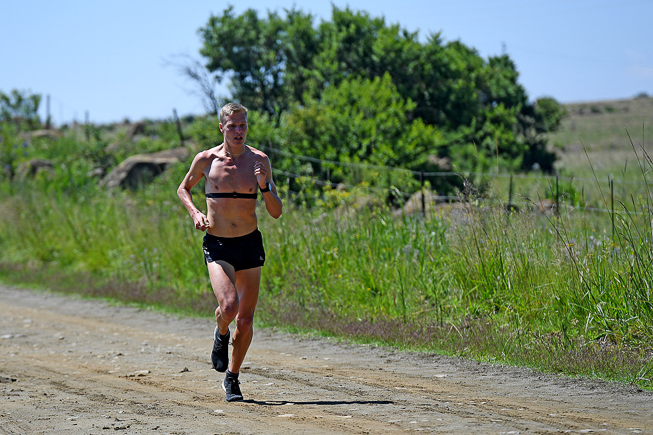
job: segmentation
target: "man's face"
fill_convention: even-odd
[[[219,125],[224,137],[225,142],[235,146],[244,144],[247,132],[248,125],[247,114],[243,112],[225,116],[225,125],[221,124]]]

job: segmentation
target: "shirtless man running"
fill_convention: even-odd
[[[253,318],[258,299],[261,271],[265,258],[261,234],[257,228],[256,204],[257,192],[260,189],[268,213],[275,219],[282,215],[282,204],[273,181],[270,161],[265,153],[245,144],[248,125],[247,109],[240,104],[230,103],[222,108],[219,115],[219,127],[224,136],[224,142],[216,147],[200,152],[196,155],[188,172],[179,186],[177,194],[192,218],[196,229],[206,232],[203,242],[203,249],[212,287],[219,305],[215,312],[217,324],[214,333],[214,344],[211,356],[214,369],[226,373],[222,386],[226,393],[226,401],[244,400],[238,383],[238,373],[253,336]],[[191,190],[202,178],[206,176],[207,216],[196,208],[192,201]],[[235,318],[236,324],[232,341],[233,347],[231,361],[228,354],[228,346],[230,335],[229,326]]]

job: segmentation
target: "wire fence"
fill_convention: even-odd
[[[472,176],[487,177],[533,179],[533,178],[550,180],[596,182],[597,180],[593,178],[585,178],[561,176],[538,174],[518,174],[496,173],[474,172],[463,172],[465,173],[447,171],[431,172],[418,171],[397,167],[358,163],[333,161],[306,156],[298,155],[285,150],[276,149],[269,146],[262,145],[260,148],[265,150],[272,155],[281,155],[302,161],[317,163],[324,165],[326,164],[341,167],[347,167],[367,169],[375,169],[389,172],[390,171],[403,172],[414,176],[433,177],[459,177],[463,176],[468,177]],[[639,181],[621,180],[613,178],[614,183],[621,184],[643,185],[650,184],[646,181]]]
[[[318,186],[351,190],[356,189],[376,194],[390,194],[401,197],[404,203],[420,193],[418,199],[421,203],[421,210],[424,214],[428,204],[432,206],[431,202],[440,203],[465,202],[474,201],[480,204],[505,207],[509,209],[518,208],[522,209],[538,207],[542,210],[546,209],[558,214],[561,210],[600,213],[607,213],[613,216],[622,214],[627,215],[653,215],[653,211],[646,207],[642,210],[629,210],[623,202],[615,201],[614,190],[615,184],[635,185],[644,186],[648,193],[650,183],[646,181],[628,181],[609,178],[605,189],[609,190],[609,194],[603,192],[603,188],[599,187],[600,193],[604,207],[566,203],[560,196],[560,181],[573,182],[583,182],[600,183],[597,178],[580,178],[538,174],[515,174],[472,172],[461,173],[448,171],[438,172],[425,172],[396,167],[368,164],[336,161],[298,155],[285,150],[276,149],[268,146],[260,146],[272,156],[279,155],[299,161],[359,169],[372,169],[381,172],[388,172],[395,171],[419,178],[421,182],[418,190],[410,192],[403,191],[395,186],[385,188],[381,187],[354,185],[341,182],[337,183],[310,175],[304,175],[279,169],[273,169],[273,174],[287,179],[300,179]],[[424,180],[432,177],[457,177],[463,179],[467,179],[471,177],[504,178],[509,178],[509,195],[507,201],[478,196],[472,198],[468,195],[426,195]],[[550,187],[553,194],[551,198],[540,199],[536,201],[525,198],[521,200],[513,198],[513,179],[544,180]]]

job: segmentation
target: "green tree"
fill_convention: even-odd
[[[416,122],[433,127],[448,143],[437,148],[440,155],[451,157],[458,169],[487,168],[490,157],[499,154],[500,166],[513,170],[528,170],[537,162],[543,170],[552,170],[555,157],[546,147],[546,132],[557,129],[562,115],[559,104],[550,98],[538,104],[530,102],[524,87],[518,82],[519,74],[509,55],[494,56],[484,60],[476,50],[458,41],[445,43],[438,33],[430,35],[425,43],[419,41],[417,32],[409,32],[397,25],[388,25],[383,17],[372,17],[367,13],[333,6],[331,19],[313,27],[312,16],[293,9],[283,17],[269,11],[267,19],[260,19],[255,11],[249,10],[237,17],[229,7],[221,16],[213,17],[201,31],[205,39],[202,53],[209,61],[208,67],[222,78],[231,73],[234,98],[253,108],[258,108],[276,117],[278,126],[283,112],[291,110],[289,120],[297,120],[324,103],[320,110],[338,106],[331,101],[336,94],[340,100],[348,86],[390,81],[397,96],[402,99],[406,129]],[[382,164],[408,164],[409,160],[397,159],[398,151],[382,152],[377,144],[384,141],[379,135],[388,133],[387,128],[372,129],[367,124],[356,124],[361,130],[356,133],[359,146],[355,154],[346,149],[345,156]],[[311,117],[300,131],[300,137],[309,142],[322,142],[321,134],[335,139],[329,129],[337,129],[342,117],[337,111],[327,110],[330,119],[323,113]],[[317,150],[305,149],[313,155],[327,159],[334,156],[333,148],[329,146]],[[361,101],[355,107],[363,109],[363,104],[379,104],[360,94]],[[470,150],[477,156],[476,160],[468,160]],[[320,117],[320,125],[310,125]]]
[[[282,18],[275,12],[268,12],[267,19],[260,19],[256,10],[249,9],[239,16],[234,15],[232,5],[220,15],[211,16],[207,25],[199,30],[204,42],[200,53],[208,59],[207,69],[214,73],[219,82],[226,77],[231,77],[231,91],[234,99],[252,108],[257,108],[277,117],[295,101],[301,100],[303,94],[306,90],[304,76],[316,51],[316,34],[312,23],[313,19],[312,15],[293,10],[286,11],[286,17]]]

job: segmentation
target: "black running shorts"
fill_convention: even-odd
[[[260,232],[257,228],[255,231],[246,235],[238,237],[219,237],[206,233],[203,240],[203,250],[206,262],[224,261],[233,266],[236,271],[263,266],[265,261],[265,253]]]

